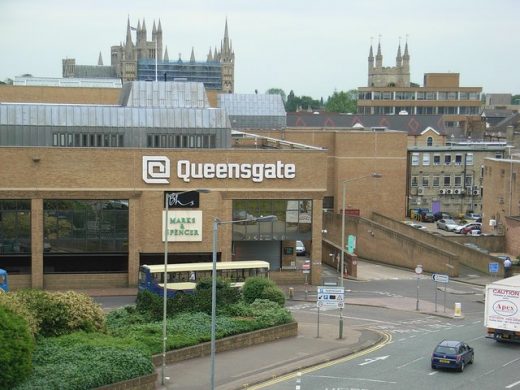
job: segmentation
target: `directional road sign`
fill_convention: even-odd
[[[327,307],[344,308],[344,287],[331,287],[319,286],[317,293],[317,307]]]
[[[449,276],[445,274],[432,274],[432,277],[433,281],[441,283],[448,283],[449,281]]]

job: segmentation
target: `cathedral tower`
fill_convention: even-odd
[[[410,58],[408,51],[408,45],[406,41],[404,55],[401,55],[401,46],[399,42],[396,58],[396,65],[393,67],[383,67],[383,57],[381,51],[381,43],[379,40],[378,44],[377,53],[375,57],[375,67],[374,62],[373,49],[371,44],[368,60],[368,87],[410,87],[410,68],[409,64]]]

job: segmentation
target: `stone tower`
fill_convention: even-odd
[[[375,65],[372,44],[370,47],[368,62],[368,87],[410,87],[410,68],[409,64],[410,58],[408,51],[408,45],[406,41],[404,55],[401,55],[401,45],[399,42],[396,59],[396,63],[395,67],[383,67],[383,57],[381,53],[381,45],[379,41],[378,44],[377,53],[375,57]]]
[[[222,91],[226,93],[234,93],[234,65],[235,55],[232,49],[232,45],[228,33],[228,27],[227,20],[226,18],[225,27],[224,38],[221,42],[221,48],[219,53],[215,47],[215,53],[213,56],[213,61],[219,61],[222,65]],[[210,57],[208,54],[208,61]],[[211,48],[210,53],[211,55]]]
[[[162,60],[162,29],[160,19],[156,28],[155,20],[153,23],[152,38],[151,42],[147,40],[147,33],[146,24],[144,18],[142,23],[138,20],[137,28],[131,27],[129,17],[127,23],[126,42],[111,47],[111,64],[116,70],[116,75],[124,81],[132,81],[137,79],[137,61],[140,59],[155,59]],[[132,31],[136,31],[135,45],[132,39]]]

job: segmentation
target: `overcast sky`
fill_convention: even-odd
[[[408,39],[412,82],[422,85],[424,73],[449,72],[460,73],[461,86],[483,87],[485,93],[520,93],[520,0],[508,0],[246,0],[0,0],[0,80],[27,73],[34,76],[61,77],[61,62],[63,58],[74,58],[79,65],[96,65],[100,51],[105,65],[110,65],[110,47],[125,40],[127,17],[135,27],[144,17],[150,41],[153,22],[160,19],[163,31],[163,44],[167,45],[170,60],[178,58],[179,53],[187,61],[194,46],[196,61],[205,61],[209,49],[219,45],[223,36],[226,16],[235,56],[235,93],[265,92],[268,88],[282,88],[287,94],[291,89],[296,94],[325,99],[335,91],[354,89],[367,84],[367,59],[372,38],[375,50],[380,36],[384,66],[394,66],[399,39],[403,43]]]

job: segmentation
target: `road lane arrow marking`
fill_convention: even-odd
[[[388,355],[386,356],[377,357],[373,359],[369,358],[365,359],[365,362],[359,364],[359,366],[361,366],[373,363],[379,360],[384,360],[391,356]]]

